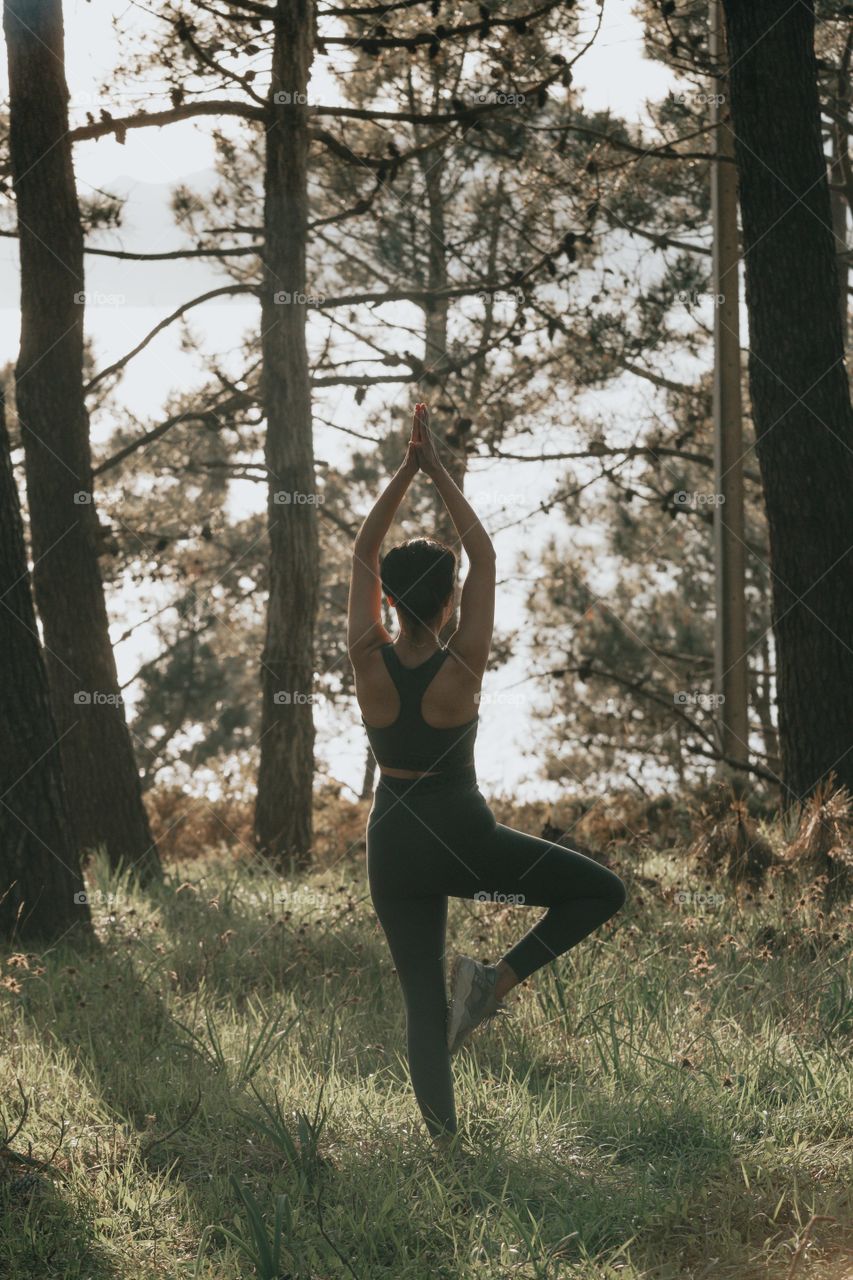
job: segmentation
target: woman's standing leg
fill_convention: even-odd
[[[432,1136],[456,1133],[457,1126],[449,1052],[447,1046],[447,1005],[444,962],[447,915],[447,897],[399,898],[384,896],[371,885],[373,904],[387,939],[402,989],[406,1009],[407,1049],[412,1086],[427,1128]]]

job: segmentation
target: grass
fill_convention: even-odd
[[[467,1154],[453,1166],[433,1153],[409,1089],[402,1005],[387,949],[368,899],[362,852],[289,882],[223,854],[172,867],[166,886],[141,894],[95,865],[88,876],[98,943],[2,956],[0,1090],[7,1141],[0,1144],[0,1277],[145,1280],[154,1277],[404,1280],[671,1280],[695,1277],[848,1280],[853,1276],[853,986],[850,969],[851,909],[840,905],[824,916],[819,895],[777,878],[750,896],[690,877],[682,851],[634,844],[621,850],[630,899],[621,914],[510,996],[511,1018],[482,1032],[453,1062]],[[529,925],[531,909],[452,901],[449,945],[492,960]],[[675,890],[716,893],[680,902]]]

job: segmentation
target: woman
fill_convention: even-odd
[[[478,787],[474,763],[474,743],[478,726],[478,695],[489,655],[494,620],[495,552],[488,534],[437,456],[424,404],[417,404],[405,459],[365,520],[355,538],[348,613],[348,646],[363,723],[381,772],[367,823],[367,864],[371,897],[396,967],[406,1006],[408,1060],[413,1087],[426,1127],[437,1144],[447,1148],[457,1130],[450,1058],[477,1026],[504,1010],[503,999],[514,986],[576,945],[623,906],[626,888],[619,877],[589,857],[498,823]],[[448,1009],[444,962],[448,895],[548,907],[546,914],[493,966],[462,955],[454,960]],[[394,547],[379,561],[380,547],[408,486],[419,469],[432,480],[444,501],[470,563],[460,599],[459,624],[445,647],[437,639],[453,611],[457,560],[453,550],[431,539],[415,539]],[[396,611],[400,630],[393,640],[381,622],[382,592]]]

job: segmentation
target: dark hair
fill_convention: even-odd
[[[457,558],[455,552],[440,541],[430,538],[414,538],[394,547],[382,557],[380,568],[381,583],[384,593],[392,598],[400,613],[411,624],[429,625],[436,617],[453,590],[457,568]]]

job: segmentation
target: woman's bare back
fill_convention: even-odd
[[[470,722],[478,713],[479,707],[477,699],[483,677],[468,666],[447,644],[448,655],[424,692],[421,704],[421,714],[428,725],[437,728],[451,728]],[[361,659],[356,672],[356,694],[362,714],[369,725],[385,728],[396,720],[400,707],[400,699],[381,653],[380,645]],[[395,652],[402,665],[410,668],[418,666],[419,662],[403,661],[395,644]]]

